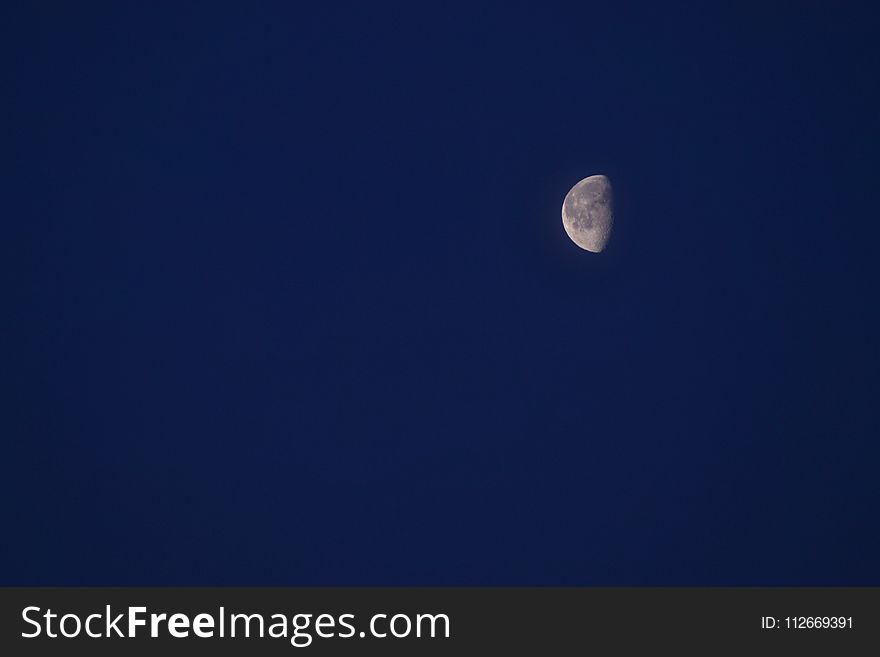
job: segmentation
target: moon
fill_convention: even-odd
[[[583,179],[572,187],[565,197],[562,208],[562,217],[564,229],[571,240],[580,248],[595,253],[603,251],[610,237],[613,221],[613,195],[610,180],[604,175],[594,175]]]

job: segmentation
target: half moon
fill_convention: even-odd
[[[605,175],[593,175],[582,180],[573,186],[565,197],[562,208],[563,225],[567,234],[576,245],[585,250],[596,253],[603,251],[610,237],[613,221],[613,197],[611,183]]]

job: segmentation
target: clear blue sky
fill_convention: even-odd
[[[1,254],[4,277],[0,420],[0,584],[880,584],[880,531],[877,524],[880,415],[878,196],[880,21],[872,4],[583,2],[351,3],[20,3],[0,10],[5,135]],[[580,251],[566,238],[559,216],[563,195],[578,179],[604,172],[614,183],[618,223],[604,254]]]

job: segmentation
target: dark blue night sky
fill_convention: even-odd
[[[0,10],[4,120],[2,230],[3,305],[0,422],[0,582],[4,584],[537,585],[880,584],[880,347],[880,212],[880,19],[869,3],[443,3],[164,3],[23,3]],[[565,236],[559,214],[564,194],[579,178],[605,172],[614,183],[617,221],[610,245],[600,256],[581,251]]]

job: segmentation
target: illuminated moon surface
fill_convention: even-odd
[[[613,199],[611,183],[605,175],[593,175],[582,180],[573,186],[564,199],[562,210],[563,227],[570,238],[580,248],[596,253],[603,251],[609,239],[613,223]]]

